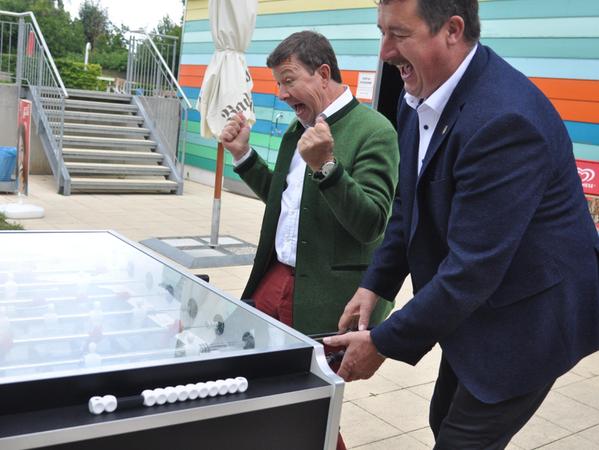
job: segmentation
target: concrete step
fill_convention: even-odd
[[[80,99],[101,100],[113,102],[126,103],[131,103],[132,95],[96,91],[92,91],[77,89],[68,89],[69,98],[74,99]]]
[[[95,101],[79,100],[67,99],[65,102],[65,109],[70,111],[74,110],[97,111],[110,111],[114,113],[134,113],[138,111],[138,107],[136,105],[116,103],[109,102]],[[58,107],[60,100],[55,98],[44,98],[41,102],[50,107]]]
[[[112,123],[130,126],[136,124],[142,124],[144,120],[142,116],[129,115],[121,114],[99,113],[75,111],[65,111],[65,121],[73,121],[89,123]],[[50,118],[58,118],[60,112],[50,112],[49,114]]]
[[[116,191],[121,192],[175,192],[177,189],[177,184],[175,181],[160,179],[151,180],[151,179],[130,179],[83,177],[71,177],[71,191],[104,192],[112,192]]]
[[[63,159],[70,161],[117,161],[152,164],[161,162],[164,158],[160,153],[150,151],[134,150],[127,151],[123,150],[92,149],[72,148],[63,148]]]
[[[66,162],[65,165],[71,175],[76,174],[112,175],[130,175],[153,176],[168,176],[170,173],[170,168],[158,165],[128,164],[115,164],[101,163],[79,162]]]
[[[79,135],[81,134],[98,136],[113,135],[125,135],[135,137],[148,137],[150,134],[150,130],[146,128],[109,125],[88,124],[69,122],[64,123],[64,133],[71,135]]]
[[[63,138],[63,147],[80,147],[109,148],[123,149],[128,148],[139,148],[152,149],[156,148],[156,142],[144,139],[132,139],[108,137],[82,136],[64,135]]]

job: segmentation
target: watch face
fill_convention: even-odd
[[[321,172],[322,172],[324,176],[326,176],[331,172],[332,172],[336,165],[336,162],[334,161],[329,161],[322,165]]]

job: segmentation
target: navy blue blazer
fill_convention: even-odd
[[[385,236],[361,285],[384,298],[395,298],[407,274],[411,274],[415,295],[404,307],[372,330],[371,336],[380,353],[415,365],[437,342],[460,381],[480,401],[493,403],[536,390],[570,369],[578,360],[599,348],[599,240],[584,197],[575,164],[571,141],[564,125],[551,103],[527,78],[486,47],[479,45],[472,61],[450,99],[435,130],[419,176],[417,176],[418,116],[401,97],[398,114],[400,176],[393,211]]]

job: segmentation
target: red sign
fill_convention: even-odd
[[[28,190],[29,162],[30,160],[30,136],[31,118],[32,106],[31,101],[22,99],[19,100],[18,115],[18,135],[17,158],[17,175],[18,190],[19,194],[28,195]]]
[[[33,31],[30,31],[28,35],[26,53],[28,57],[32,57],[35,49],[35,43],[36,43],[35,39],[35,35]]]
[[[599,195],[599,162],[590,161],[582,160],[576,160],[577,169],[582,182],[583,189],[585,194],[595,195]]]

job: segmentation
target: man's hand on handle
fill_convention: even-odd
[[[351,332],[340,335],[324,338],[323,342],[328,345],[335,346],[346,346],[345,353],[337,374],[346,381],[351,381],[370,378],[376,371],[386,358],[379,354],[370,337],[370,331],[360,331],[356,332]]]
[[[356,329],[359,331],[363,331],[368,328],[370,317],[377,303],[378,297],[374,292],[364,288],[359,288],[347,304],[341,317],[338,324],[338,330],[342,333],[348,330]]]
[[[379,297],[373,292],[364,288],[359,288],[346,306],[338,324],[340,334],[323,339],[324,343],[331,346],[340,346],[347,347],[337,374],[347,381],[370,378],[385,360],[378,352],[372,341],[368,328],[370,317]],[[356,324],[359,331],[353,332],[347,332],[356,329]]]
[[[220,135],[220,140],[224,147],[231,153],[235,160],[241,159],[250,149],[249,143],[250,127],[243,113],[236,113],[227,123]]]

